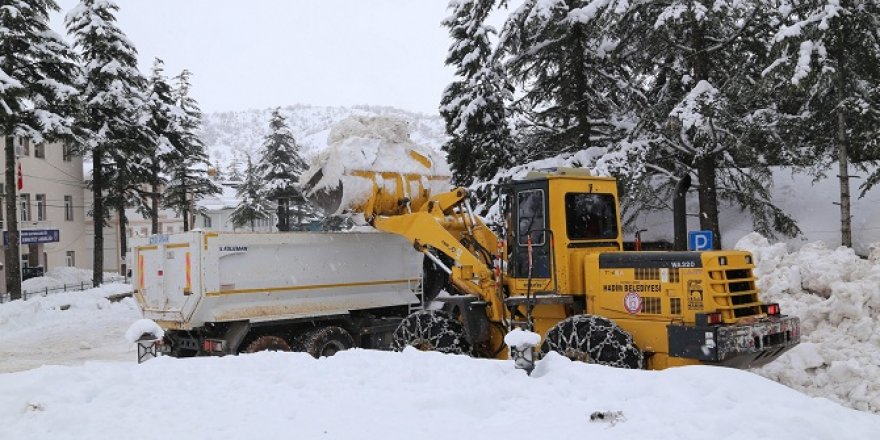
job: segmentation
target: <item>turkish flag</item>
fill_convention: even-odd
[[[19,163],[18,166],[17,185],[17,189],[22,191],[23,187],[23,176],[22,172],[21,163]]]

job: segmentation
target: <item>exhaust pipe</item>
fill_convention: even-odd
[[[679,251],[687,251],[687,233],[686,210],[686,196],[691,184],[691,178],[689,172],[681,178],[676,186],[673,202],[674,214],[674,250]]]

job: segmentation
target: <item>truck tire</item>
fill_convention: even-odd
[[[277,336],[265,335],[251,341],[243,351],[245,353],[253,353],[263,351],[291,351],[291,348],[285,340]]]
[[[303,335],[299,340],[300,348],[311,355],[316,358],[331,356],[340,351],[346,350],[355,347],[355,342],[351,335],[344,328],[333,326],[315,328]]]
[[[563,320],[549,330],[542,345],[542,353],[553,351],[575,360],[622,368],[639,369],[643,367],[643,354],[635,344],[631,335],[608,318],[592,315],[576,315]]]
[[[402,321],[393,334],[392,339],[392,350],[401,351],[409,345],[423,351],[437,351],[442,353],[463,354],[469,354],[471,350],[470,344],[467,340],[461,323],[451,317],[448,313],[437,310],[421,310],[410,315]]]

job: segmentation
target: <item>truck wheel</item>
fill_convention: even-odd
[[[445,312],[437,310],[422,310],[412,314],[403,320],[393,334],[392,341],[392,350],[401,351],[409,345],[423,351],[436,351],[444,353],[463,354],[469,354],[471,350],[470,344],[465,337],[463,325]]]
[[[561,321],[548,331],[542,347],[542,354],[554,351],[572,359],[576,360],[621,368],[640,369],[643,365],[643,355],[634,342],[632,336],[609,319],[593,315],[576,315]]]
[[[307,352],[316,358],[335,355],[337,352],[349,349],[355,346],[354,340],[350,334],[342,328],[334,326],[316,328],[308,332],[300,340],[300,346],[303,352]]]
[[[267,335],[265,336],[261,336],[249,343],[243,352],[248,353],[253,353],[263,351],[291,351],[291,348],[285,340],[279,337]]]

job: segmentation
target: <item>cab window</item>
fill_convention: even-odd
[[[617,239],[617,219],[614,198],[611,194],[581,193],[566,193],[565,198],[566,226],[568,238],[572,240]]]
[[[517,193],[518,241],[519,245],[527,245],[529,235],[531,234],[532,245],[541,247],[544,243],[544,234],[542,230],[546,228],[545,224],[544,201],[544,191],[539,189],[521,191]]]

